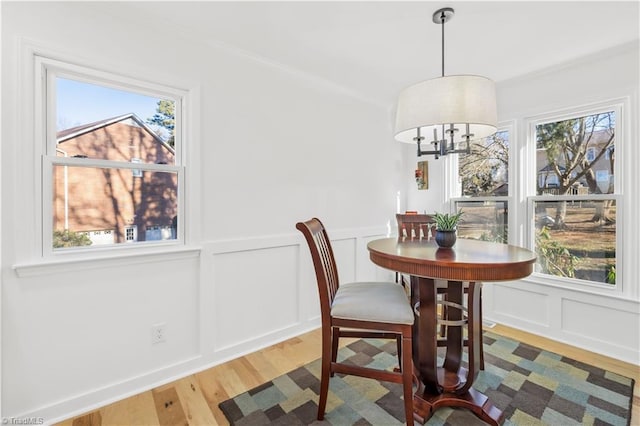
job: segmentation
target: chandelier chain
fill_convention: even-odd
[[[441,68],[441,76],[444,77],[445,75],[445,36],[444,27],[446,16],[444,11],[442,11],[441,14],[441,57],[442,61]]]

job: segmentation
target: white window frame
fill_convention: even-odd
[[[36,203],[40,218],[37,222],[36,232],[39,237],[39,251],[43,261],[65,258],[70,259],[86,259],[110,257],[119,253],[134,251],[145,252],[179,248],[185,246],[185,168],[184,157],[185,131],[183,127],[187,92],[183,90],[54,59],[34,52],[35,139],[36,169],[40,174],[40,196]],[[132,171],[166,172],[175,173],[177,177],[178,232],[175,240],[166,240],[99,246],[90,246],[60,250],[53,250],[53,213],[52,209],[53,171],[55,165],[77,166],[99,168],[128,169]],[[66,78],[165,99],[172,99],[175,103],[175,161],[174,165],[137,163],[87,158],[56,157],[56,86],[55,81],[57,77]]]
[[[507,244],[515,244],[515,233],[513,232],[515,221],[515,214],[513,199],[514,189],[510,181],[509,183],[507,196],[480,196],[476,197],[468,196],[461,196],[461,188],[458,179],[458,156],[451,156],[453,157],[451,170],[455,175],[452,181],[457,183],[451,187],[453,193],[449,201],[451,213],[456,211],[456,202],[506,202],[508,211],[508,233]],[[506,131],[509,135],[509,157],[508,172],[509,180],[512,180],[515,169],[514,165],[515,161],[514,156],[515,151],[514,149],[516,138],[516,125],[514,121],[508,121],[499,123],[496,133]]]
[[[556,201],[569,200],[573,201],[588,200],[615,200],[616,204],[616,284],[601,283],[574,278],[557,277],[552,275],[534,272],[528,279],[537,283],[556,287],[590,291],[609,294],[614,293],[621,294],[623,290],[622,285],[624,281],[623,232],[625,220],[624,215],[622,175],[623,177],[622,161],[616,161],[614,165],[614,194],[568,195],[561,196],[555,195],[536,195],[537,167],[533,166],[525,167],[519,162],[518,166],[521,171],[518,175],[518,179],[522,179],[521,186],[524,190],[522,198],[526,204],[526,217],[524,229],[525,244],[530,250],[535,251],[535,201]],[[526,155],[524,161],[531,165],[536,165],[536,127],[541,124],[561,121],[611,111],[615,112],[615,145],[620,154],[619,158],[623,158],[624,139],[626,132],[625,114],[626,102],[623,98],[580,107],[572,108],[531,117],[524,119],[527,130],[527,139],[525,143],[525,149]]]

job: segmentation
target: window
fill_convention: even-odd
[[[128,242],[133,242],[137,240],[137,227],[135,226],[130,226],[125,228],[125,241]]]
[[[615,146],[611,146],[610,148],[606,150],[605,155],[605,159],[608,160],[612,160],[614,157]]]
[[[462,238],[468,238],[495,241],[506,243],[508,239],[509,183],[509,128],[503,128],[494,135],[471,143],[471,154],[459,154],[458,160],[459,192],[463,197],[452,199],[456,211],[460,210],[464,212],[462,219],[458,227],[458,235]]]
[[[36,57],[36,75],[42,86],[39,92],[42,115],[37,121],[43,123],[42,174],[42,247],[43,255],[91,250],[96,248],[168,244],[183,240],[178,218],[183,206],[183,180],[181,123],[184,94],[180,91],[45,58]]]
[[[536,145],[536,171],[537,175],[535,193],[529,196],[529,210],[533,225],[530,238],[538,256],[536,271],[547,276],[557,276],[605,286],[615,285],[617,261],[617,231],[619,196],[616,192],[615,180],[617,165],[610,154],[616,142],[619,108],[612,107],[556,118],[532,121],[532,142]]]
[[[132,176],[138,178],[144,177],[141,169],[133,169],[132,172]],[[133,163],[140,163],[142,162],[140,158],[132,158],[131,161]]]

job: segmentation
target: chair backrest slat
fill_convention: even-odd
[[[321,310],[323,321],[329,320],[330,310],[335,295],[339,287],[339,280],[336,263],[330,241],[327,233],[321,221],[317,217],[304,222],[300,222],[296,224],[296,228],[304,235],[310,250],[315,271],[320,298]]]
[[[412,239],[430,239],[435,237],[435,221],[432,215],[426,214],[396,214],[396,217],[398,229],[398,237]]]

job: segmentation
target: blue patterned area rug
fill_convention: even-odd
[[[633,380],[493,333],[485,332],[485,371],[481,371],[473,387],[489,397],[495,406],[505,413],[504,425],[611,425],[630,426]],[[321,423],[316,420],[319,387],[320,359],[219,404],[219,406],[232,425],[308,425],[313,424],[348,425],[395,425],[404,423],[404,410],[401,385],[350,376],[337,375],[331,379],[325,420]],[[396,344],[387,340],[364,339],[356,341],[340,350],[339,359],[347,359],[356,364],[391,369],[398,365],[395,356]],[[466,409],[441,408],[429,420],[427,425],[486,425]]]

